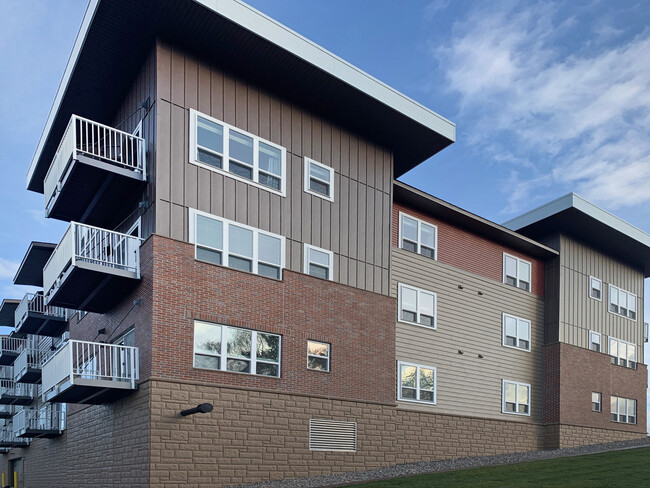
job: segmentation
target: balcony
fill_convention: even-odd
[[[65,331],[69,317],[71,314],[69,310],[59,307],[46,306],[44,302],[44,297],[42,291],[35,294],[27,293],[15,311],[15,325],[17,333],[24,335],[29,334],[53,337],[58,337]]]
[[[0,379],[0,405],[30,405],[33,401],[37,392],[37,385],[32,384],[18,383],[11,379]]]
[[[10,419],[13,417],[14,413],[14,407],[10,405],[0,405],[0,419]]]
[[[137,389],[136,381],[139,377],[139,360],[138,349],[134,347],[81,341],[71,340],[44,363],[42,371],[42,389],[44,401],[72,403],[97,404],[109,403],[122,397]]]
[[[5,425],[0,428],[0,448],[21,447],[28,447],[30,440],[26,438],[18,438],[15,436],[11,422],[7,420],[4,420]]]
[[[113,227],[123,220],[132,210],[146,180],[145,147],[144,139],[122,131],[73,115],[70,120],[44,181],[46,216],[50,218]]]
[[[13,364],[16,359],[24,347],[26,343],[25,339],[13,337],[0,337],[0,365],[6,366]]]
[[[43,268],[43,282],[45,293],[45,305],[101,313],[107,312],[135,286],[140,278],[139,249],[142,239],[133,236],[73,222]]]
[[[22,350],[13,365],[14,381],[18,383],[39,383],[41,379],[41,372],[42,364],[46,358],[45,353],[38,349],[29,346]]]
[[[14,416],[12,421],[13,427],[13,433],[16,438],[25,438],[42,437],[49,438],[61,435],[64,425],[64,413],[61,404],[46,404],[37,409],[28,408],[19,410]]]

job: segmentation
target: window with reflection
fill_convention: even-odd
[[[528,320],[504,313],[503,316],[503,344],[507,346],[522,349],[528,351],[531,349],[531,322]]]
[[[304,244],[304,272],[309,275],[328,280],[333,280],[333,252],[307,244]]]
[[[436,368],[431,366],[427,366],[402,362],[398,362],[398,399],[406,401],[420,402],[434,404],[436,403],[436,386],[437,382],[436,375]]]
[[[611,420],[614,422],[636,424],[636,400],[615,396],[611,396],[610,403],[611,401]]]
[[[305,156],[304,175],[304,191],[328,200],[334,201],[334,170],[330,167],[306,157]]]
[[[530,415],[530,385],[528,384],[504,380],[503,381],[503,386],[502,413],[521,415]]]
[[[531,263],[517,257],[504,253],[503,273],[504,273],[503,279],[506,284],[528,291],[531,291]]]
[[[326,372],[330,372],[330,344],[318,341],[308,340],[307,363],[307,369]]]
[[[223,325],[196,321],[194,325],[194,367],[201,368],[276,377],[280,377],[280,359],[281,337],[275,334]]]
[[[400,212],[400,230],[399,247],[406,250],[417,253],[432,259],[437,259],[437,227],[434,225]]]
[[[436,307],[437,295],[430,291],[417,288],[409,285],[398,283],[398,301],[399,305],[398,318],[399,322],[404,322],[436,329]]]

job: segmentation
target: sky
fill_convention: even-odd
[[[484,1],[444,0],[250,0],[249,4],[457,124],[457,142],[402,177],[403,181],[486,218],[500,223],[572,191],[650,233],[650,9],[645,1],[607,0],[536,1],[498,0]],[[31,240],[58,242],[67,224],[44,218],[44,196],[25,190],[25,178],[79,28],[88,0],[0,0],[0,101],[0,165],[4,185],[0,195],[0,298],[19,298],[29,289],[12,285],[13,276]]]

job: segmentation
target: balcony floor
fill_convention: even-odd
[[[21,396],[8,394],[4,393],[4,394],[0,395],[0,404],[5,405],[17,405],[26,406],[31,404],[34,400],[32,396]]]
[[[17,438],[33,438],[37,437],[44,438],[51,438],[59,436],[63,433],[60,429],[48,429],[30,428],[26,428],[21,431],[17,436]]]
[[[38,335],[52,337],[58,337],[64,332],[67,326],[67,320],[61,317],[56,317],[35,312],[29,312],[17,329],[17,333],[25,335],[28,334]]]
[[[0,411],[0,419],[10,419],[13,417],[14,413],[5,411]]]
[[[30,441],[27,439],[19,438],[15,438],[15,440],[9,441],[4,441],[0,440],[0,448],[20,447],[24,447],[28,446]]]
[[[56,390],[49,392],[45,394],[45,400],[50,402],[61,403],[94,404],[96,405],[110,403],[128,395],[136,390],[132,389],[129,382],[123,382],[104,380],[93,380],[76,378],[75,384],[71,384],[67,381],[58,386]]]
[[[10,351],[4,351],[0,352],[0,365],[4,366],[13,364],[17,357],[18,357],[19,353],[14,352]]]
[[[145,183],[142,173],[131,170],[97,159],[82,155],[78,155],[76,160],[71,161],[68,171],[64,179],[47,215],[48,217],[66,221],[74,221],[109,228],[116,226],[132,211]]]
[[[42,370],[40,368],[28,367],[24,373],[20,376],[15,378],[15,381],[19,383],[24,383],[33,384],[40,383],[42,374]]]

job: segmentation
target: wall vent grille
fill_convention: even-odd
[[[350,451],[355,452],[357,449],[357,422],[351,422],[317,419],[310,419],[309,430],[309,449],[316,451]]]

